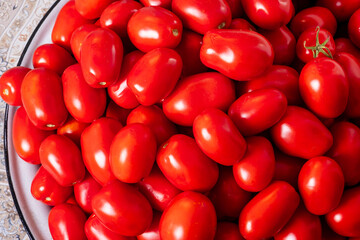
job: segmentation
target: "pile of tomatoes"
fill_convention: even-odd
[[[69,0],[59,12],[52,33],[52,43],[39,46],[33,54],[33,69],[18,67],[9,70],[0,77],[0,94],[8,104],[18,106],[13,122],[13,144],[18,155],[29,164],[40,164],[32,183],[31,192],[34,198],[52,207],[48,219],[52,239],[127,240],[175,240],[304,239],[308,240],[360,238],[360,0],[224,0]]]

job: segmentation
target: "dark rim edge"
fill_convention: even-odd
[[[3,132],[4,140],[4,152],[6,172],[7,177],[12,198],[20,219],[24,227],[27,234],[31,240],[35,240],[35,239],[27,223],[23,214],[17,198],[13,184],[10,169],[8,151],[8,124],[9,110],[9,106],[10,105],[6,104],[4,122],[4,128]],[[54,3],[44,15],[34,30],[25,46],[17,64],[17,66],[20,66],[29,47],[36,34],[40,28],[43,23],[52,11],[57,5],[60,1],[61,0],[56,0]]]

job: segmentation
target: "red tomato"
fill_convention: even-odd
[[[142,105],[149,106],[158,102],[165,98],[174,88],[180,76],[182,69],[182,60],[179,54],[174,50],[166,48],[159,48],[152,50],[139,59],[132,68],[127,77],[127,82],[128,86],[135,95],[137,99]]]
[[[143,233],[142,234],[137,236],[137,240],[160,240],[160,236],[159,227],[160,219],[162,214],[158,212],[154,211],[153,219],[151,224],[149,228]]]
[[[339,204],[344,188],[344,175],[339,165],[333,159],[326,157],[315,157],[307,161],[302,167],[298,177],[298,181],[299,191],[307,209],[310,213],[318,215],[324,215],[331,211]]]
[[[247,150],[243,158],[238,163],[234,164],[233,169],[234,178],[239,186],[243,189],[250,192],[258,192],[262,190],[268,186],[272,180],[274,174],[275,166],[275,160],[274,151],[270,141],[263,137],[259,136],[254,136],[246,139],[247,145]]]
[[[78,206],[66,203],[55,206],[55,207],[50,210],[48,221],[50,232],[53,240],[62,240],[66,239],[71,240],[86,240],[86,236],[84,230],[84,226],[86,221],[86,217],[82,210]]]
[[[103,187],[93,198],[92,205],[94,213],[107,228],[119,234],[126,236],[135,236],[144,232],[150,225],[152,220],[153,214],[151,206],[147,199],[134,187],[116,180]]]
[[[68,112],[65,106],[63,98],[63,92],[61,80],[55,72],[43,68],[39,68],[30,71],[25,77],[21,86],[21,96],[23,105],[30,120],[37,127],[46,130],[52,130],[58,128],[67,120]]]
[[[252,194],[246,191],[239,187],[234,178],[232,168],[220,166],[219,170],[219,178],[215,186],[211,190],[208,196],[214,205],[217,214],[217,218],[220,219],[227,218],[236,219],[239,217],[240,213],[243,208],[251,198]]]
[[[333,138],[330,132],[322,123],[318,118],[306,109],[295,106],[288,106],[287,111],[281,120],[271,129],[271,133],[273,141],[281,151],[289,155],[302,158],[309,159],[317,156],[321,156],[329,150],[333,143]]]
[[[291,0],[270,0],[266,1],[260,0],[242,0],[242,4],[245,12],[252,22],[253,22],[258,26],[264,29],[272,30],[280,27],[287,24],[293,16],[294,11],[294,7]]]
[[[57,16],[55,24],[52,30],[52,36],[51,34],[52,42],[70,51],[71,50],[70,41],[73,32],[79,27],[85,24],[90,24],[94,22],[92,20],[88,20],[82,17],[75,8],[75,0],[70,0],[60,11]]]
[[[107,8],[108,4],[109,5],[116,0],[75,0],[75,5],[76,9],[84,18],[89,19],[96,19],[100,17],[103,10]]]
[[[111,170],[110,165],[109,159],[110,147],[113,139],[118,132],[122,127],[121,123],[115,119],[107,118],[101,118],[96,120],[85,130],[81,136],[81,147],[84,163],[87,169],[92,176],[100,183],[104,185],[115,179],[116,179]]]
[[[359,49],[360,45],[360,11],[358,8],[352,15],[348,23],[348,33],[349,37],[353,44],[357,46]]]
[[[34,198],[50,206],[55,206],[59,204],[63,203],[72,195],[73,191],[73,187],[64,187],[58,184],[54,178],[46,171],[44,167],[40,167],[33,179],[31,186],[31,193]]]
[[[352,237],[360,237],[360,217],[359,219],[360,211],[360,187],[356,187],[351,189],[345,190],[339,205],[332,211],[326,215],[326,220],[329,226],[337,233],[343,236]]]
[[[33,124],[28,117],[23,107],[21,107],[16,110],[13,120],[12,131],[12,136],[14,148],[16,152],[19,156],[21,158],[25,161],[32,164],[40,164],[39,149],[41,142],[46,138],[54,133],[53,131],[45,131],[40,129],[33,125]]]
[[[298,188],[298,176],[302,166],[304,164],[305,160],[303,159],[290,156],[284,154],[279,151],[275,151],[275,170],[273,180],[278,180],[285,181],[291,184],[294,188]]]
[[[113,101],[110,101],[107,107],[106,113],[106,117],[112,118],[119,121],[122,125],[126,125],[127,118],[131,111],[131,109],[126,109],[119,106]]]
[[[14,106],[20,106],[22,105],[21,96],[21,85],[25,76],[30,70],[30,69],[25,67],[19,66],[9,69],[1,75],[0,80],[0,95],[3,100],[8,104]]]
[[[166,9],[159,7],[143,7],[136,12],[130,19],[128,23],[127,30],[130,39],[133,44],[140,50],[144,52],[148,52],[154,49],[159,48],[174,48],[180,43],[182,35],[183,28],[181,20],[172,12]]]
[[[120,37],[116,35],[113,31],[104,28],[100,28],[95,30],[88,34],[83,43],[81,47],[81,61],[80,61],[85,80],[90,86],[97,88],[102,88],[106,87],[110,85],[119,77],[121,66],[123,54],[123,46]]]
[[[241,2],[241,0],[226,0],[226,1],[228,4],[231,10],[231,15],[233,19],[236,18],[241,17],[244,13]]]
[[[200,113],[195,119],[193,125],[193,129],[195,140],[202,151],[210,158],[216,162],[223,165],[230,166],[236,163],[244,156],[246,149],[246,143],[243,137],[229,117],[223,112],[214,108],[208,108]]]
[[[268,68],[273,64],[274,56],[274,51],[269,41],[264,37],[258,33],[252,31],[232,30],[226,29],[222,30],[216,29],[207,32],[204,37],[200,53],[201,62],[208,67],[218,71],[228,77],[239,81],[248,80],[251,78],[259,76]]]
[[[171,240],[190,239],[195,240],[210,239],[214,239],[217,224],[216,219],[216,215],[214,207],[209,199],[205,196],[199,193],[187,191],[180,194],[172,201],[161,217],[159,228],[160,234],[162,240]]]
[[[322,224],[322,234],[321,232],[322,238],[320,239],[325,240],[347,240],[347,238],[343,236],[341,236],[334,232],[328,225],[325,218],[323,218],[321,222]],[[350,237],[349,239],[351,239]]]
[[[334,14],[337,20],[341,22],[344,21],[348,20],[355,11],[360,8],[360,1],[354,0],[356,1],[350,0],[317,0],[316,4],[327,8]]]
[[[82,181],[74,185],[74,194],[77,204],[82,208],[84,212],[91,214],[92,213],[92,209],[91,202],[94,195],[95,195],[100,191],[102,187],[91,175],[87,173]]]
[[[245,206],[240,215],[239,224],[240,231],[243,237],[247,239],[255,239],[268,238],[274,236],[278,231],[284,227],[294,213],[298,206],[300,201],[300,197],[291,185],[282,181],[275,181],[265,189],[259,193]]]
[[[221,74],[213,72],[203,73],[190,76],[180,81],[173,92],[163,101],[163,110],[166,116],[172,121],[177,124],[185,126],[192,126],[195,117],[206,108],[218,108],[224,111],[226,111],[230,105],[235,99],[235,94],[234,83],[229,79]]]
[[[299,88],[301,96],[308,107],[311,110],[320,117],[329,118],[333,118],[337,117],[343,113],[347,105],[349,94],[349,83],[343,69],[340,64],[333,60],[328,58],[319,58],[312,61],[305,65],[300,75],[299,82]]]
[[[343,171],[346,185],[351,186],[358,184],[360,181],[360,177],[359,173],[360,169],[360,129],[355,125],[349,122],[340,122],[335,124],[331,128],[331,132],[334,139],[334,143],[330,150],[328,151],[327,156],[334,159],[341,167]]]
[[[85,24],[79,27],[80,28],[75,29],[71,36],[70,43],[71,49],[74,55],[78,62],[80,62],[81,58],[81,48],[84,41],[88,34],[98,28],[99,27],[94,24]]]
[[[232,18],[231,26],[230,24],[229,29],[233,29],[244,30],[255,31],[256,33],[256,28],[246,20],[242,18],[234,18],[233,20]]]
[[[231,14],[231,10],[226,0],[209,0],[205,1],[187,0],[172,0],[172,10],[182,21],[185,27],[196,32],[201,34],[205,34],[208,30],[215,29],[220,29],[229,27],[232,18]]]
[[[57,133],[58,135],[62,135],[69,138],[70,139],[79,147],[80,147],[80,141],[82,132],[90,125],[90,123],[86,123],[80,122],[69,116],[67,120],[62,126],[57,129]]]
[[[230,107],[228,113],[231,119],[233,120],[240,132],[246,136],[255,135],[271,127],[280,120],[285,113],[286,112],[287,104],[286,96],[280,91],[276,89],[272,88],[268,88],[264,89],[261,89],[246,93],[236,100]]]
[[[213,188],[217,181],[219,173],[218,165],[205,155],[197,145],[194,139],[185,135],[179,134],[173,136],[160,147],[157,156],[157,163],[162,172],[169,181],[176,187],[184,191],[190,191],[190,190],[202,192],[206,192]]]
[[[244,240],[239,231],[239,226],[238,228],[237,224],[230,222],[218,222],[217,227],[216,234],[214,240],[222,240],[226,239],[227,240]]]
[[[156,6],[164,8],[171,10],[171,4],[172,0],[140,0],[140,1],[143,5],[147,7],[152,6]]]
[[[346,38],[337,38],[335,39],[336,51],[337,53],[342,52],[350,53],[358,59],[360,58],[360,50],[352,43],[350,39]]]

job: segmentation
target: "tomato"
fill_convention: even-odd
[[[155,135],[158,145],[161,144],[167,140],[173,135],[177,133],[177,130],[174,124],[169,121],[164,114],[160,108],[155,105],[149,106],[147,107],[142,105],[132,110],[127,119],[127,124],[137,123],[141,123],[146,125],[152,130]]]
[[[106,117],[112,118],[119,121],[122,125],[126,125],[127,118],[131,111],[131,109],[126,109],[119,106],[113,101],[110,101],[107,107],[106,113]]]
[[[231,10],[231,15],[233,19],[236,18],[241,17],[244,13],[241,2],[241,0],[226,0],[226,1],[228,4]]]
[[[264,37],[258,33],[252,31],[230,30],[229,29],[221,30],[218,29],[209,31],[205,34],[200,52],[200,58],[204,65],[218,71],[228,77],[239,81],[248,80],[251,78],[259,76],[268,68],[273,64],[274,56],[274,51],[269,41]]]
[[[337,38],[335,39],[336,51],[337,53],[342,52],[350,53],[358,59],[360,58],[360,50],[352,43],[350,39],[346,38]]]
[[[250,192],[258,192],[262,190],[268,186],[272,180],[274,174],[275,166],[275,160],[274,151],[272,146],[270,142],[266,138],[259,136],[254,136],[246,139],[247,145],[247,150],[243,158],[237,163],[233,165],[233,174],[236,181],[239,186],[243,189]]]
[[[231,10],[226,0],[210,0],[206,1],[186,0],[172,0],[172,10],[182,21],[185,27],[203,35],[209,30],[214,29],[220,29],[229,27],[232,18],[231,14]]]
[[[343,69],[340,64],[333,60],[328,58],[319,58],[312,61],[305,65],[300,75],[299,82],[299,88],[301,96],[308,107],[311,110],[320,117],[329,118],[335,118],[342,114],[345,110],[347,105],[349,94],[349,83]]]
[[[360,237],[360,218],[358,217],[360,214],[360,187],[356,187],[354,188],[345,190],[339,205],[332,211],[325,216],[328,224],[335,232],[343,236],[352,237]]]
[[[137,236],[137,240],[160,240],[159,223],[160,223],[161,215],[163,215],[159,212],[154,211],[152,222],[149,228],[144,232],[142,234]]]
[[[300,197],[291,185],[282,181],[275,181],[270,185],[259,193],[253,198],[250,201],[244,208],[240,214],[239,223],[240,232],[245,239],[258,239],[271,237],[284,227],[296,210],[300,201]]]
[[[237,219],[239,216],[241,211],[248,201],[251,199],[252,195],[251,193],[244,190],[238,186],[234,178],[232,168],[228,167],[220,166],[219,169],[219,178],[215,186],[211,190],[208,196],[214,205],[217,215],[218,219],[228,218],[233,219]]]
[[[298,38],[301,34],[301,33],[310,28],[315,28],[319,26],[321,29],[325,29],[330,32],[331,35],[334,36],[336,32],[337,28],[337,22],[335,17],[329,9],[322,7],[315,6],[313,7],[307,8],[297,13],[293,18],[290,25],[290,28],[295,37]]]
[[[85,130],[81,136],[81,147],[83,160],[86,167],[90,174],[100,183],[104,185],[115,179],[116,179],[111,170],[109,161],[110,147],[113,139],[118,132],[122,128],[122,124],[118,121],[114,119],[108,118],[101,118],[96,120]]]
[[[137,99],[142,105],[149,106],[154,104],[165,98],[174,88],[180,76],[182,69],[182,60],[179,54],[174,50],[166,48],[157,48],[147,53],[135,63],[128,75],[127,82],[128,86],[135,95]]]
[[[213,72],[203,73],[190,76],[181,80],[178,84],[175,89],[163,102],[163,110],[166,116],[172,121],[177,124],[185,126],[192,126],[194,120],[197,115],[206,108],[218,108],[221,110],[226,111],[230,105],[235,99],[235,94],[234,83],[229,79],[221,74]]]
[[[219,222],[218,221],[216,234],[214,240],[225,240],[223,239],[230,240],[244,240],[244,239],[241,235],[238,227],[235,223],[229,222]]]
[[[110,85],[119,77],[123,54],[123,46],[120,37],[116,35],[113,31],[104,28],[100,28],[91,32],[85,39],[81,47],[81,56],[82,56],[80,61],[85,80],[90,86],[97,88],[102,88],[106,87]]]
[[[73,187],[64,187],[58,184],[54,178],[46,171],[44,167],[40,167],[35,175],[31,184],[31,188],[30,190],[33,197],[38,200],[50,206],[55,206],[59,204],[63,203],[72,195],[73,191]]]
[[[183,27],[181,20],[172,12],[166,9],[159,7],[143,7],[136,12],[130,19],[128,23],[127,29],[128,35],[132,43],[140,50],[144,52],[148,52],[154,49],[159,48],[174,48],[180,43],[182,35]]]
[[[199,193],[188,191],[180,194],[173,200],[163,214],[160,221],[159,228],[161,239],[164,240],[193,239],[191,240],[214,239],[217,223],[216,220],[216,215],[214,207],[209,199],[205,196]],[[177,230],[182,228],[182,231]]]
[[[147,199],[134,187],[125,183],[115,180],[102,188],[93,198],[92,202],[93,212],[108,229],[125,236],[135,236],[144,232],[150,225],[152,220],[153,214],[151,206]]]
[[[287,24],[293,16],[294,11],[294,7],[291,0],[270,0],[266,1],[260,0],[242,0],[242,4],[245,12],[252,22],[258,26],[264,29],[273,30]]]
[[[86,240],[86,236],[84,231],[84,227],[86,220],[86,216],[78,206],[66,203],[55,206],[55,207],[50,210],[48,221],[50,232],[53,240],[61,240],[65,239],[72,240]]]
[[[20,66],[9,69],[1,75],[0,80],[0,95],[3,100],[8,104],[14,106],[20,106],[22,105],[21,96],[21,85],[25,76],[31,70],[28,68]]]
[[[68,112],[65,106],[63,98],[63,92],[61,80],[55,72],[42,68],[38,68],[30,71],[25,77],[21,86],[21,96],[23,105],[30,120],[37,127],[46,130],[53,130],[61,126],[66,121],[68,114]]]
[[[229,117],[223,111],[213,108],[208,108],[200,113],[195,119],[193,125],[193,129],[195,140],[202,151],[210,158],[216,162],[223,165],[230,166],[236,163],[244,156],[246,149],[246,143],[243,137]]]
[[[234,18],[231,23],[229,27],[229,29],[236,29],[243,30],[256,31],[256,28],[246,20],[242,18]]]
[[[102,186],[89,174],[87,173],[82,181],[74,185],[74,193],[77,204],[82,208],[84,212],[91,214],[92,213],[92,209],[91,202],[94,195],[101,190]]]
[[[334,14],[337,20],[341,22],[344,21],[348,20],[355,11],[359,8],[360,8],[360,3],[359,1],[345,0],[317,0],[316,4],[327,8]]]
[[[357,46],[358,47],[360,47],[360,11],[358,8],[352,15],[348,23],[348,33],[349,37],[353,44]]]
[[[84,41],[88,34],[98,28],[99,27],[94,24],[85,24],[74,30],[71,36],[70,42],[71,50],[78,62],[80,62],[81,58],[81,48]]]
[[[321,222],[322,224],[322,234],[321,232],[322,238],[320,239],[325,240],[346,240],[347,238],[343,236],[341,236],[334,232],[328,225],[325,218],[323,218]]]
[[[320,240],[322,233],[322,228],[321,223],[319,217],[311,214],[307,211],[303,205],[300,205],[290,220],[274,237],[275,240],[284,240],[293,238],[294,239],[318,240]]]
[[[304,164],[305,160],[303,159],[290,156],[286,155],[279,151],[275,151],[275,170],[273,180],[280,180],[285,181],[292,185],[295,188],[299,187],[298,186],[298,176],[302,166]]]
[[[71,0],[65,4],[58,14],[53,28],[51,38],[52,42],[70,51],[71,50],[70,41],[73,31],[84,24],[90,24],[94,21],[83,18],[78,12],[75,8],[75,0]]]
[[[91,124],[87,123],[80,122],[74,119],[73,117],[69,116],[67,120],[62,126],[57,129],[57,133],[58,135],[62,135],[69,138],[70,139],[79,147],[80,147],[80,141],[82,132]]]
[[[156,161],[164,176],[176,187],[184,191],[194,191],[205,192],[210,190],[217,182],[219,171],[217,164],[205,155],[197,145],[194,139],[185,135],[179,134],[173,136],[159,148]]]
[[[147,7],[152,6],[156,6],[164,8],[171,10],[171,4],[172,0],[140,0],[140,1],[143,5]]]
[[[334,159],[341,167],[343,171],[346,185],[351,186],[358,184],[360,181],[359,170],[360,172],[360,129],[355,125],[349,122],[342,121],[335,124],[331,127],[331,132],[334,138],[334,143],[330,150],[328,151],[327,156]]]
[[[306,109],[295,106],[288,106],[286,113],[280,121],[272,127],[271,132],[273,141],[281,151],[291,156],[293,156],[308,159],[325,154],[329,150],[333,143],[333,138],[330,132],[322,123],[318,118]]]
[[[280,120],[283,115],[285,114],[287,106],[287,102],[286,97],[282,92],[276,89],[272,88],[266,88],[257,90],[244,94],[234,102],[230,107],[228,112],[231,119],[233,120],[240,132],[246,136],[255,135],[271,127]]]
[[[75,0],[75,5],[76,9],[80,15],[87,19],[96,19],[100,17],[102,12],[106,9],[108,5],[109,5],[116,0]]]

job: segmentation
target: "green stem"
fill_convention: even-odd
[[[330,58],[333,59],[333,58],[332,54],[330,50],[326,45],[330,40],[330,36],[322,43],[320,43],[319,36],[320,27],[318,26],[316,29],[316,45],[314,46],[306,46],[306,41],[304,41],[304,48],[312,51],[313,55],[314,58],[318,58],[320,53],[324,54],[325,56]]]

